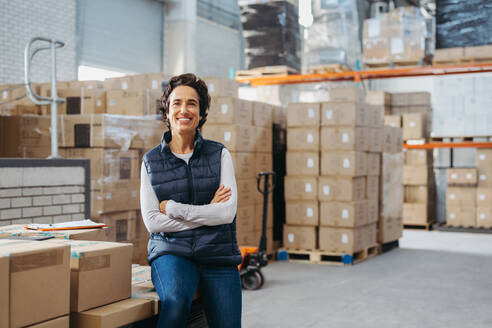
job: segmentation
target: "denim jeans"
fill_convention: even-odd
[[[161,310],[157,327],[170,327],[174,328],[185,327],[195,292],[198,285],[208,324],[210,328],[241,328],[242,292],[240,278],[237,266],[216,266],[196,264],[183,257],[168,254],[159,257],[152,262],[151,266],[152,280],[161,301]]]

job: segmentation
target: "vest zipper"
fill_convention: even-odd
[[[193,180],[190,167],[189,164],[191,160],[191,157],[187,164],[186,165],[188,178],[189,188],[188,192],[189,194],[190,203],[193,204],[194,204],[194,193]],[[195,231],[192,230],[192,248],[191,250],[193,255],[195,251],[196,238],[195,237]]]

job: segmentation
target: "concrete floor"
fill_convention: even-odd
[[[429,231],[415,231],[405,230],[399,248],[352,266],[344,267],[303,263],[275,262],[264,268],[266,283],[260,291],[243,291],[243,327],[314,327],[318,328],[335,327],[393,328],[414,327],[435,328],[492,327],[492,235]]]

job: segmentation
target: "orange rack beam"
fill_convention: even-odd
[[[444,142],[431,142],[433,143],[413,144],[411,145],[407,144],[403,144],[403,147],[407,149],[423,149],[446,148],[492,148],[492,142],[448,142],[450,143]]]
[[[486,72],[492,72],[492,62],[485,62],[483,63],[476,63],[434,66],[402,67],[374,69],[355,71],[347,71],[334,73],[314,74],[304,74],[277,76],[243,77],[237,77],[236,80],[240,83],[252,86],[273,85],[308,83],[312,83],[328,81],[352,81],[357,82],[367,79],[395,78],[400,77],[434,76],[454,74],[479,73]]]

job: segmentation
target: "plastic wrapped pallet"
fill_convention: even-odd
[[[301,41],[298,19],[298,10],[296,6],[289,1],[271,1],[266,3],[257,3],[241,6],[241,18],[243,33],[246,44],[245,50],[246,54],[246,65],[248,69],[265,66],[285,65],[297,70],[300,70],[301,59],[300,61]]]

